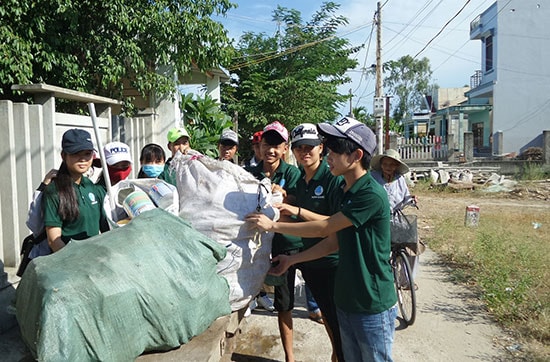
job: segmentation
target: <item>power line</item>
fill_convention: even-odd
[[[414,59],[427,48],[432,41],[436,39],[451,22],[459,15],[470,2],[472,0],[466,0],[465,4],[462,7],[456,14],[452,17],[447,22],[439,31],[435,36],[431,38],[428,42],[413,58]]]
[[[341,35],[335,35],[325,38],[308,43],[306,43],[277,52],[276,51],[264,53],[264,54],[268,54],[261,58],[253,60],[240,63],[228,68],[229,71],[258,64],[273,59],[289,54],[293,53],[298,51],[336,38],[343,37],[359,30],[371,24],[372,23],[368,23],[359,26]],[[254,57],[258,55],[251,55],[247,57]]]
[[[366,66],[371,44],[373,31],[374,31],[374,21],[373,21],[370,33],[368,37],[368,43],[364,60],[362,70],[361,76],[358,84],[354,92],[353,93],[357,92],[357,91],[361,85],[366,72]]]

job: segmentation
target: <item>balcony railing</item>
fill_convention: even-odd
[[[479,86],[480,85],[482,80],[483,74],[481,70],[476,70],[474,74],[470,78],[470,89],[473,89]]]
[[[470,27],[470,32],[471,32],[476,29],[482,25],[481,22],[481,15],[478,15],[472,22],[471,20]]]

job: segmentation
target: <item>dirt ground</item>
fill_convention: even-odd
[[[404,361],[444,361],[448,362],[477,361],[506,361],[523,359],[521,344],[513,339],[510,334],[498,327],[491,318],[473,291],[450,281],[448,268],[429,247],[421,257],[420,271],[417,276],[418,289],[417,294],[418,305],[416,323],[406,328],[400,320],[396,320],[396,331],[393,355],[396,362]],[[550,212],[550,183],[538,184],[536,191],[525,186],[519,186],[514,192],[482,197],[461,193],[461,195],[445,194],[428,196],[422,195],[420,202],[419,219],[420,238],[425,233],[432,231],[430,219],[443,210],[465,210],[466,205],[477,204],[482,212],[494,208],[502,209],[533,208],[545,213]],[[284,355],[278,334],[276,315],[257,308],[241,325],[243,334],[238,338],[237,349],[230,360],[258,362],[284,361]],[[296,361],[330,361],[331,346],[323,326],[309,320],[302,297],[294,313],[294,348]]]
[[[501,329],[493,322],[474,292],[449,280],[449,269],[429,247],[421,257],[420,269],[417,278],[418,289],[417,294],[418,305],[416,322],[407,328],[397,319],[393,356],[396,362],[421,361],[443,361],[447,362],[478,361],[498,361],[523,360],[521,343],[513,339],[509,333]],[[420,200],[419,221],[420,237],[433,230],[431,220],[444,210],[465,210],[465,206],[475,204],[480,207],[482,220],[484,211],[494,208],[527,209],[533,208],[545,213],[550,212],[550,182],[526,186],[520,186],[512,192],[482,197],[466,194],[456,195],[447,193],[422,195]],[[238,338],[235,352],[227,360],[239,362],[263,362],[284,361],[284,355],[278,333],[276,314],[257,309],[241,323],[242,334]],[[294,348],[297,361],[330,361],[331,346],[323,326],[309,320],[302,295],[297,301],[297,306],[294,312]],[[23,361],[27,351],[15,330],[14,333],[3,335],[0,347],[0,361]]]

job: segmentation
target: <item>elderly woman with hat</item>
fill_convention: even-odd
[[[409,167],[402,161],[398,152],[392,149],[388,149],[381,155],[374,156],[371,162],[371,176],[384,187],[389,199],[391,210],[392,210],[407,197],[412,197],[416,203],[418,197],[410,195],[410,193],[404,175],[409,171]],[[409,261],[412,268],[413,278],[415,277],[419,266],[419,255],[422,251],[419,249],[409,256]],[[415,288],[419,287],[415,283]]]
[[[371,176],[384,187],[389,198],[391,210],[408,196],[412,197],[416,200],[416,196],[411,196],[404,176],[409,171],[409,167],[402,161],[398,152],[393,149],[388,149],[381,155],[375,155],[371,161]]]

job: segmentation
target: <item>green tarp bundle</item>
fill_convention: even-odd
[[[225,248],[197,231],[182,219],[157,208],[142,214],[123,227],[83,241],[72,241],[59,252],[32,260],[17,288],[17,316],[23,339],[35,357],[41,361],[131,361],[145,351],[173,349],[206,330],[215,319],[231,312],[229,301],[229,288],[226,280],[216,273],[216,263],[225,257]]]

